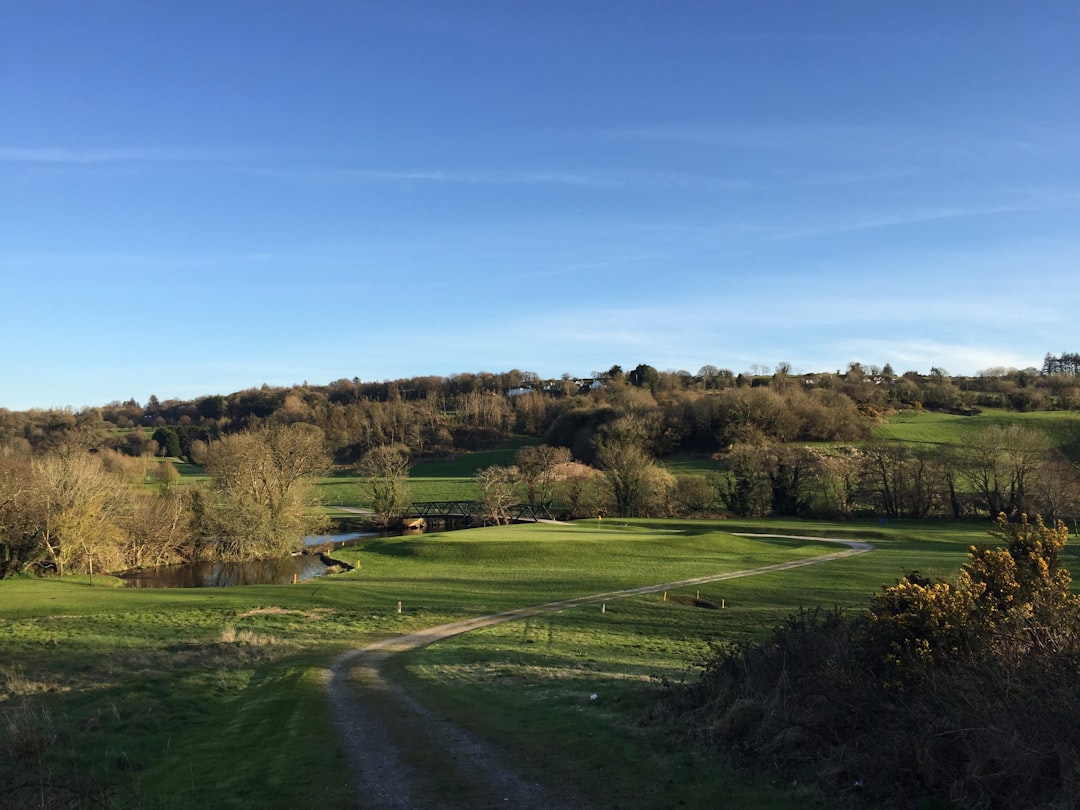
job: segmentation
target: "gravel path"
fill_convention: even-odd
[[[813,565],[871,551],[869,543],[821,538],[771,534],[743,534],[750,537],[822,540],[847,546],[845,550],[762,567],[551,602],[455,622],[378,642],[342,655],[331,667],[328,689],[337,727],[348,758],[349,780],[354,786],[359,807],[392,810],[418,810],[507,807],[543,810],[587,807],[579,798],[568,794],[555,777],[543,785],[523,779],[491,746],[459,726],[433,714],[386,677],[383,665],[392,655],[484,627],[604,601]]]

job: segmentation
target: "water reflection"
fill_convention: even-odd
[[[343,546],[361,539],[380,537],[379,533],[369,532],[349,532],[347,533],[337,533],[314,536],[304,536],[304,545],[311,547],[326,545],[334,548]]]
[[[277,559],[243,562],[202,562],[146,569],[120,574],[129,587],[148,588],[188,588],[291,583],[308,580],[326,573],[328,568],[316,553]],[[369,539],[386,536],[371,532],[348,532],[304,537],[305,547],[329,554],[335,549],[356,544]]]
[[[129,587],[146,588],[187,588],[271,584],[288,584],[294,581],[305,581],[326,573],[327,568],[318,555],[302,555],[277,559],[242,562],[203,562],[147,569],[122,575]]]

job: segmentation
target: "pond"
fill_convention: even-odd
[[[145,569],[120,575],[129,587],[146,588],[189,588],[268,584],[292,584],[295,575],[297,581],[305,581],[326,573],[327,567],[318,555],[298,555],[279,559],[238,562],[201,562]]]
[[[358,540],[379,537],[379,533],[369,532],[350,532],[348,533],[336,533],[314,536],[304,536],[304,542],[305,546],[313,547],[326,545],[330,548],[337,548],[351,544]]]
[[[287,584],[309,580],[326,573],[328,569],[319,554],[305,554],[276,559],[239,562],[201,562],[144,569],[121,574],[128,587],[147,588],[189,588],[271,584]],[[324,546],[328,548],[338,548],[361,539],[378,535],[359,533],[346,533],[304,537],[306,547]]]

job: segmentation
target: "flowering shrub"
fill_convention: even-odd
[[[800,611],[763,642],[716,646],[699,682],[674,695],[672,707],[697,738],[722,747],[752,765],[799,772],[799,782],[815,781],[833,806],[911,807],[945,805],[987,808],[1080,807],[1080,650],[1080,599],[1070,592],[1071,577],[1060,561],[1068,530],[1024,517],[1014,524],[1000,517],[992,533],[1003,542],[999,547],[974,546],[955,581],[929,579],[914,572],[873,597],[867,610],[853,616],[838,612]]]

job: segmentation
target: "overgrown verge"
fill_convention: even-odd
[[[778,769],[801,782],[813,781],[824,796],[839,806],[907,807],[1059,808],[1080,806],[1080,625],[1080,599],[1070,593],[1070,573],[1059,563],[1068,530],[1025,519],[1013,525],[1001,518],[994,533],[1004,542],[1000,548],[972,547],[956,581],[930,580],[914,572],[873,598],[867,610],[853,617],[838,610],[803,610],[791,617],[764,641],[715,645],[698,682],[672,691],[661,708],[699,742],[723,749],[753,768]]]

